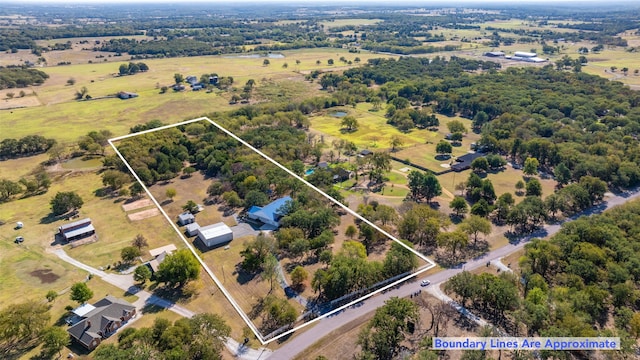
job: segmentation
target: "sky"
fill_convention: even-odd
[[[452,0],[400,0],[393,3],[396,5],[422,5],[427,6],[432,5],[455,6],[461,4],[476,4],[507,3],[513,5],[521,4],[544,3],[552,3],[558,5],[569,3],[573,4],[578,3],[594,3],[601,0]],[[355,4],[389,4],[389,0],[233,0],[233,3],[271,3],[282,4],[305,5],[320,5],[328,3]],[[0,5],[2,2],[38,3],[52,3],[59,4],[82,3],[89,3],[96,4],[103,3],[107,4],[118,3],[176,3],[176,0],[22,0],[18,1],[14,0],[0,0]],[[199,3],[218,3],[229,4],[229,0],[188,0],[184,2]],[[615,0],[608,3],[637,3],[637,0]]]

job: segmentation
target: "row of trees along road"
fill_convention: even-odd
[[[459,297],[461,303],[482,314],[514,336],[621,336],[622,354],[630,354],[640,333],[640,310],[637,303],[640,259],[632,249],[639,239],[635,234],[640,220],[640,202],[634,201],[599,215],[594,215],[563,224],[561,231],[548,241],[535,239],[525,246],[525,254],[520,260],[520,272],[514,275],[503,273],[498,276],[487,274],[476,275],[466,272],[456,275],[447,282],[445,289]]]

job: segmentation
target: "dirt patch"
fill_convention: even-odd
[[[60,276],[54,273],[53,273],[51,269],[38,269],[29,273],[30,276],[36,277],[44,284],[48,284],[53,283],[58,280]]]
[[[149,199],[145,198],[130,203],[124,204],[122,206],[123,210],[126,212],[154,205],[152,201]]]
[[[5,99],[0,102],[0,109],[9,109],[25,107],[30,107],[42,105],[37,97],[32,95],[32,91],[28,89],[8,89],[5,91],[0,93],[0,98]],[[7,93],[12,93],[14,94],[12,99],[7,99]],[[19,97],[20,91],[24,91],[27,95],[23,97]]]
[[[146,210],[130,214],[127,215],[130,220],[132,221],[136,221],[141,220],[155,216],[159,214],[160,213],[158,209],[156,208]]]

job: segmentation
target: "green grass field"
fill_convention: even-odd
[[[332,58],[336,61],[342,56],[352,61],[357,55],[362,61],[381,56],[369,53],[353,54],[341,49],[313,49],[282,52],[286,58],[270,59],[271,65],[263,66],[263,58],[248,58],[217,56],[209,56],[144,60],[151,69],[147,72],[125,77],[116,76],[120,62],[116,62],[47,67],[42,69],[51,76],[44,85],[28,89],[36,92],[40,106],[5,110],[1,110],[0,133],[5,137],[22,137],[31,133],[55,138],[64,143],[71,143],[93,129],[107,129],[118,135],[126,134],[132,126],[155,119],[170,123],[193,118],[217,111],[225,111],[235,107],[228,104],[231,93],[212,93],[187,91],[176,93],[170,90],[165,94],[159,94],[158,86],[173,84],[173,74],[194,75],[216,72],[221,76],[233,76],[234,85],[241,88],[247,80],[254,79],[259,87],[264,80],[273,89],[272,83],[296,80],[299,84],[296,88],[284,89],[290,94],[314,91],[319,85],[304,82],[300,73],[316,69],[335,68],[327,65],[327,60]],[[84,86],[88,87],[88,94],[95,98],[111,95],[121,91],[137,92],[141,97],[127,100],[113,98],[88,101],[73,101],[75,92]],[[77,81],[71,87],[65,82],[72,77]],[[19,99],[12,99],[2,106],[10,106],[13,100],[18,104]],[[275,97],[283,89],[275,89]],[[288,64],[288,68],[283,68],[284,63]],[[318,59],[322,64],[316,65]],[[296,59],[301,63],[296,65]]]
[[[495,192],[498,197],[502,194],[508,192],[512,193],[517,203],[523,200],[525,196],[515,196],[515,185],[519,180],[523,180],[522,170],[516,170],[508,166],[504,171],[493,173],[488,173],[486,176],[493,184]],[[466,182],[472,170],[466,170],[461,172],[452,172],[438,176],[438,179],[442,187],[456,195],[460,195],[459,191],[455,191],[455,184],[462,182]],[[537,178],[541,181],[543,192],[542,199],[554,192],[556,183],[554,180]]]
[[[470,120],[458,117],[448,117],[437,115],[440,122],[440,128],[438,132],[422,129],[414,129],[409,132],[405,133],[386,123],[386,119],[382,110],[376,112],[370,111],[373,104],[361,103],[354,108],[348,107],[340,107],[328,109],[324,115],[315,116],[310,118],[311,124],[311,129],[327,135],[331,138],[347,139],[353,142],[361,149],[387,149],[391,147],[389,142],[393,136],[399,137],[403,143],[402,147],[394,155],[401,153],[403,149],[409,148],[415,145],[430,142],[436,143],[448,132],[446,125],[450,120],[458,120],[463,122],[468,129],[471,124]],[[341,131],[340,118],[329,115],[337,111],[344,111],[356,118],[358,122],[358,131],[347,133]],[[463,142],[463,147],[476,140],[476,134],[469,133]]]

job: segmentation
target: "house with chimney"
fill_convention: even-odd
[[[75,321],[67,330],[73,340],[81,345],[90,351],[94,350],[102,341],[114,334],[132,318],[136,316],[136,308],[128,302],[109,295],[95,303],[93,305],[85,304],[74,310]]]

